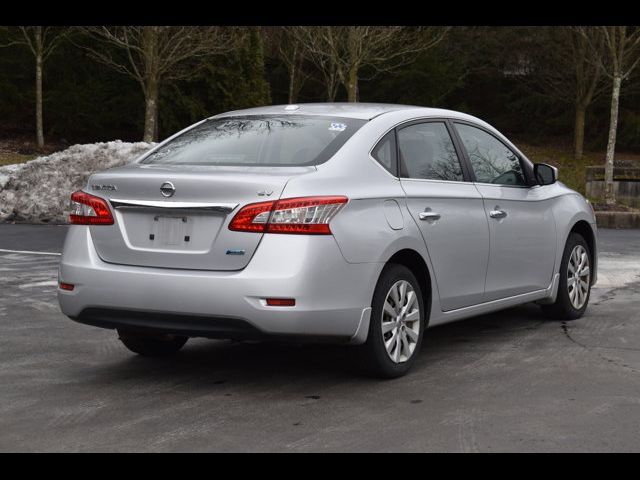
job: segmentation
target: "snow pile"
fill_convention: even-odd
[[[40,157],[26,163],[0,167],[0,221],[22,221],[38,223],[68,223],[69,198],[71,193],[86,186],[88,178],[92,173],[123,165],[135,159],[155,144],[146,142],[128,143],[117,140],[111,142],[79,145],[75,145],[63,151]]]

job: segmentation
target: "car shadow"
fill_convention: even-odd
[[[101,383],[137,380],[176,387],[182,384],[188,384],[190,389],[206,389],[231,383],[245,387],[288,384],[292,382],[320,385],[345,381],[367,383],[380,381],[365,375],[358,363],[355,349],[336,345],[304,345],[270,342],[255,343],[193,339],[177,354],[169,358],[145,358],[131,354],[122,347],[118,352],[119,361],[95,364],[89,368],[92,374],[87,380]],[[502,311],[428,329],[421,352],[410,374],[423,373],[435,362],[452,358],[471,349],[488,349],[514,341],[521,336],[523,331],[536,329],[547,322],[536,305],[525,305]]]

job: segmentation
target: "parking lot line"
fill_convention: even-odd
[[[28,251],[19,250],[1,249],[0,247],[0,252],[5,253],[9,253],[28,254],[39,255],[60,256],[61,254],[62,253],[50,252]]]

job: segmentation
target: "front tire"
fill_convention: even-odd
[[[172,355],[179,351],[187,341],[188,337],[166,334],[150,334],[118,330],[119,339],[129,350],[142,356],[151,357],[164,357]]]
[[[373,375],[384,378],[394,378],[406,374],[413,364],[420,349],[425,328],[425,312],[423,296],[419,283],[411,271],[403,265],[389,264],[384,268],[375,290],[372,303],[372,309],[367,340],[360,348],[361,358],[367,371]]]
[[[582,317],[587,307],[590,295],[591,283],[591,270],[592,260],[588,244],[580,234],[574,232],[569,235],[563,255],[560,270],[560,278],[556,300],[553,304],[540,306],[545,315],[552,319],[567,320],[574,320]]]

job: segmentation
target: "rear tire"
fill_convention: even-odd
[[[560,278],[556,300],[553,304],[541,305],[543,313],[551,319],[564,320],[574,320],[582,317],[587,308],[590,295],[591,283],[591,269],[593,264],[588,244],[580,234],[574,232],[569,235],[563,254],[560,269]]]
[[[188,337],[166,334],[150,334],[118,330],[119,338],[122,343],[131,351],[142,356],[151,357],[164,357],[172,355],[179,351],[183,347],[187,341]]]
[[[368,373],[381,378],[395,378],[406,374],[413,364],[420,349],[426,324],[423,295],[417,280],[411,271],[403,265],[389,264],[384,269],[379,279],[374,293],[367,341],[360,348],[360,360]]]

